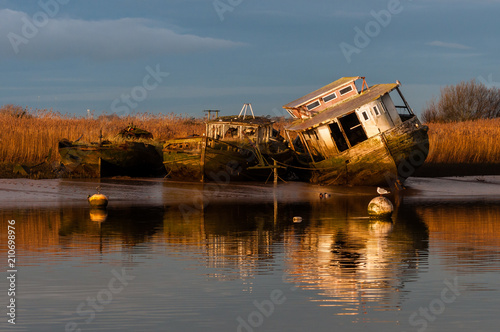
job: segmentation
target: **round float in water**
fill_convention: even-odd
[[[371,200],[368,206],[368,213],[371,217],[376,218],[390,218],[392,215],[394,209],[393,205],[390,200],[382,196],[378,196]]]
[[[95,194],[91,196],[89,194],[88,199],[88,201],[91,206],[95,208],[105,208],[108,204],[108,199],[105,195],[101,194]]]
[[[93,221],[101,223],[105,221],[107,218],[108,214],[106,210],[107,209],[97,208],[91,208],[90,211],[90,219]]]

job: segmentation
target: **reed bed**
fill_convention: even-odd
[[[0,111],[0,166],[20,164],[33,165],[44,162],[52,149],[49,162],[58,162],[57,144],[63,137],[71,141],[79,139],[84,142],[98,142],[101,131],[103,139],[114,140],[117,133],[131,124],[151,132],[156,140],[163,141],[170,138],[195,134],[202,135],[205,130],[204,120],[173,114],[161,114],[139,113],[125,117],[119,117],[115,115],[107,115],[83,117],[67,114],[63,114],[49,110],[27,110],[19,109],[14,112]],[[437,165],[441,164],[496,165],[500,164],[500,118],[450,123],[428,123],[429,129],[430,149],[426,164]],[[275,128],[283,134],[284,127],[290,123],[290,119],[276,118]]]
[[[63,138],[74,140],[82,136],[81,141],[88,142],[94,142],[99,141],[101,129],[103,138],[112,141],[118,132],[131,124],[151,132],[156,140],[165,140],[177,136],[185,136],[193,134],[202,134],[206,128],[202,119],[196,119],[173,114],[160,114],[140,113],[124,117],[102,115],[98,117],[79,117],[72,115],[62,114],[48,110],[37,110],[28,112],[25,116],[18,117],[6,112],[0,114],[0,162],[11,164],[21,163],[30,165],[43,162],[49,154],[51,148],[52,152],[49,161],[58,161],[57,146],[58,142]]]
[[[429,129],[429,140],[430,150],[427,158],[426,163],[442,164],[500,164],[500,118],[494,119],[485,119],[470,121],[447,123],[428,123]]]

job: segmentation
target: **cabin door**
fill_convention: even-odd
[[[345,138],[338,124],[339,123],[334,122],[329,125],[331,133],[332,138],[336,144],[339,152],[346,151],[349,147]]]
[[[356,112],[353,112],[340,118],[339,119],[340,123],[347,137],[351,147],[366,140],[367,136],[357,116]]]

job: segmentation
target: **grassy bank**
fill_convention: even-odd
[[[47,164],[57,163],[59,159],[57,151],[57,143],[63,138],[74,140],[82,136],[81,141],[94,142],[99,140],[100,131],[102,130],[103,139],[113,140],[117,133],[132,123],[140,128],[150,131],[155,139],[164,140],[179,135],[202,134],[206,128],[201,119],[194,119],[172,114],[163,115],[143,113],[121,118],[116,116],[99,116],[94,119],[56,113],[45,110],[39,110],[20,116],[6,112],[0,114],[0,165],[0,177],[13,177],[12,170],[14,165],[21,164],[31,166],[47,161]]]
[[[417,176],[448,176],[500,174],[500,118],[495,119],[487,119],[461,122],[447,123],[428,123],[429,129],[430,151],[425,163],[416,173]]]
[[[37,167],[44,177],[50,176],[50,165],[58,163],[57,142],[63,138],[74,140],[82,136],[81,141],[98,141],[100,130],[102,130],[103,138],[111,140],[122,129],[131,123],[152,133],[155,139],[164,140],[177,136],[184,136],[204,133],[205,127],[202,119],[195,119],[172,114],[167,115],[142,113],[122,118],[115,116],[101,116],[93,118],[80,117],[43,110],[37,110],[24,114],[0,113],[0,177],[14,177],[13,166],[20,164],[32,166],[48,161]],[[494,119],[442,124],[429,123],[430,152],[425,164],[415,175],[419,176],[434,176],[500,174],[500,119]],[[276,128],[282,130],[285,123],[276,123]],[[51,149],[53,153],[49,156]]]

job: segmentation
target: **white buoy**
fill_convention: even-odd
[[[293,217],[293,221],[294,223],[298,223],[302,222],[302,217],[298,216],[294,216],[296,217]]]
[[[88,197],[88,201],[91,206],[95,208],[106,208],[106,207],[108,204],[108,199],[105,195],[98,193],[99,194],[89,195]]]
[[[368,205],[368,213],[371,217],[380,218],[390,218],[392,214],[394,209],[393,205],[390,200],[382,196],[378,196],[371,200],[369,204]]]

